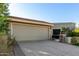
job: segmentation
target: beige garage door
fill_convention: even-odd
[[[47,40],[48,38],[48,26],[44,26],[36,25],[28,24],[16,23],[12,23],[13,31],[15,37],[17,41],[22,41],[35,40]]]

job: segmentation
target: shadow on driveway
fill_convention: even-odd
[[[20,47],[18,43],[17,43],[15,47],[14,48],[14,56],[25,56],[25,55]]]

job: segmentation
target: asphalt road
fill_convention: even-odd
[[[79,47],[67,44],[57,42],[53,41],[46,40],[48,41],[42,41],[28,42],[18,42],[20,47],[23,52],[25,56],[79,56]],[[21,53],[20,55],[22,55]],[[18,48],[18,50],[19,50],[19,49]]]

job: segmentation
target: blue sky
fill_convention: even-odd
[[[78,24],[79,22],[79,4],[68,4],[68,3],[66,4],[62,3],[64,4],[60,3],[56,3],[58,4],[52,3],[47,4],[49,3],[46,4],[46,3],[41,4],[43,3],[38,3],[40,4],[36,3],[38,4],[30,3],[31,4],[27,3],[17,3],[15,4],[10,4],[9,8],[10,10],[10,15],[15,16],[24,17],[25,18],[29,18],[33,19],[46,21],[51,22],[74,22]]]

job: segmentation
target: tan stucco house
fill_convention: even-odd
[[[47,40],[52,38],[52,31],[53,25],[52,24],[47,22],[41,21],[30,19],[18,17],[12,16],[10,16],[10,23],[11,35],[13,35],[17,41],[25,41],[38,40]]]

